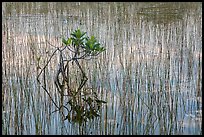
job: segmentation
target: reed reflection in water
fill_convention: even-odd
[[[2,134],[66,134],[70,135],[87,134],[98,134],[102,135],[111,134],[117,135],[172,134],[202,134],[202,91],[202,51],[202,8],[201,3],[85,3],[81,2],[71,3],[16,3],[4,2],[2,5]],[[47,95],[37,82],[36,77],[40,70],[45,64],[55,49],[48,44],[48,42],[56,46],[62,46],[61,38],[68,35],[77,28],[87,32],[90,35],[94,35],[108,49],[96,59],[82,62],[89,80],[86,86],[96,90],[100,98],[109,102],[101,108],[101,117],[89,121],[82,126],[62,120],[58,112],[51,113],[56,109]],[[60,96],[53,82],[59,57],[56,55],[47,69],[45,76],[49,79],[45,82],[52,96],[56,102],[60,102]],[[70,74],[74,77],[79,73],[71,66]],[[72,85],[75,85],[74,79],[72,79]]]

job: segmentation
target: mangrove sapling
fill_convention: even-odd
[[[97,92],[93,91],[89,94],[81,94],[87,92],[87,89],[83,88],[86,83],[88,79],[85,72],[80,64],[79,60],[88,60],[92,59],[97,56],[106,49],[99,44],[94,36],[88,37],[85,32],[82,32],[78,29],[71,33],[71,37],[67,39],[63,38],[62,39],[64,46],[56,47],[48,42],[49,45],[56,48],[56,49],[52,54],[45,65],[40,72],[37,77],[38,82],[41,84],[39,77],[51,61],[51,60],[56,53],[59,52],[59,60],[57,72],[54,81],[56,87],[61,96],[61,104],[59,107],[53,99],[46,87],[43,84],[42,87],[51,99],[54,104],[57,108],[57,110],[53,112],[60,111],[64,107],[69,113],[65,116],[62,110],[62,113],[65,121],[67,118],[69,121],[82,123],[83,122],[93,118],[99,116],[98,111],[99,113],[102,103],[106,103],[105,101],[98,99]],[[70,79],[69,64],[74,63],[81,74],[81,79],[78,86],[73,89],[70,85]],[[68,97],[68,102],[65,104],[63,104],[63,99]],[[70,54],[63,56],[67,50]],[[45,75],[44,78],[45,80]]]

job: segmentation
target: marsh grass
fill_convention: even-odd
[[[202,134],[202,102],[201,98],[202,94],[202,48],[201,29],[202,19],[199,4],[192,4],[187,13],[183,10],[183,15],[176,15],[176,21],[165,18],[164,23],[157,23],[145,18],[149,17],[148,11],[152,9],[152,5],[141,3],[138,6],[134,4],[117,3],[113,4],[85,3],[71,3],[67,4],[57,3],[3,3],[2,46],[2,134],[59,134],[76,135],[81,134],[120,135],[185,134]],[[50,43],[56,46],[61,46],[61,35],[68,35],[78,27],[97,37],[107,50],[96,59],[81,63],[89,79],[85,88],[90,89],[86,92],[96,91],[102,100],[109,102],[102,106],[101,114],[98,118],[88,121],[80,126],[76,123],[61,120],[63,119],[60,112],[54,112],[56,108],[49,97],[36,81],[36,77],[51,55],[54,50],[49,44]],[[67,99],[62,99],[53,82],[53,78],[55,73],[59,56],[56,54],[44,72],[40,80],[43,81],[50,94],[57,103],[66,103]],[[70,65],[69,70],[71,75],[69,81],[73,88],[77,87],[77,82],[80,77],[75,65]],[[135,11],[140,11],[142,7],[147,15],[142,17],[135,14]],[[67,24],[62,21],[65,17],[67,20]],[[45,7],[45,11],[39,7]],[[67,15],[74,15],[73,18]],[[67,113],[65,109],[63,113]]]

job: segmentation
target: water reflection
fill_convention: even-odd
[[[201,68],[202,62],[202,17],[201,11],[202,7],[200,3],[85,3],[2,3],[2,79],[3,83],[2,90],[2,113],[3,122],[2,129],[2,134],[201,134],[202,104],[198,99],[202,94],[201,90],[202,72]],[[50,101],[49,98],[36,82],[36,77],[38,73],[37,65],[43,66],[45,62],[50,56],[54,49],[47,44],[47,41],[56,46],[61,46],[61,37],[68,35],[77,28],[97,37],[107,50],[98,59],[83,63],[83,67],[86,68],[88,76],[90,80],[87,86],[96,89],[99,95],[108,102],[107,106],[104,106],[101,112],[102,116],[87,123],[80,128],[77,124],[61,121],[59,113],[51,113],[56,109]],[[57,55],[52,61],[46,73],[48,78],[47,85],[56,101],[60,100],[59,96],[53,83],[53,77],[55,73],[55,65],[59,58]],[[77,74],[73,69],[73,76]],[[36,59],[41,57],[39,63]]]

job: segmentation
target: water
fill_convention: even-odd
[[[202,94],[202,51],[202,3],[196,3],[88,3],[78,2],[76,3],[2,3],[2,118],[2,133],[5,134],[75,134],[112,134],[116,135],[121,134],[129,135],[142,134],[202,134],[202,102],[201,98]],[[43,67],[55,49],[47,43],[57,46],[62,46],[61,38],[69,36],[71,32],[78,28],[87,32],[88,35],[94,35],[107,50],[96,59],[82,62],[87,76],[89,79],[86,86],[94,88],[100,97],[108,102],[102,108],[100,117],[90,121],[81,127],[76,123],[71,123],[67,121],[62,121],[59,112],[52,113],[56,108],[46,93],[40,86],[36,79],[39,70],[37,66]],[[59,102],[60,97],[54,84],[54,76],[59,58],[59,54],[56,54],[46,70],[46,83],[51,95],[56,102]],[[77,74],[73,67],[73,77]],[[40,58],[39,62],[36,60]]]

